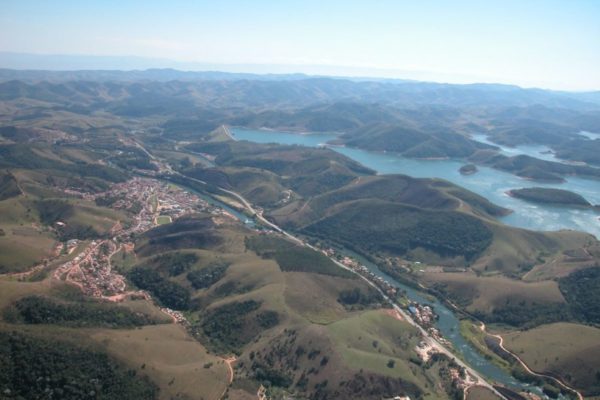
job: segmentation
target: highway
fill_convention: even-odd
[[[450,358],[455,360],[458,365],[464,368],[467,373],[476,381],[476,385],[482,386],[487,388],[502,398],[505,398],[488,382],[476,371],[465,363],[442,344],[434,338],[422,327],[413,320],[411,316],[400,307],[373,282],[366,277],[340,263],[336,258],[329,257],[335,264],[342,268],[354,273],[379,292],[390,305],[409,323],[417,328],[421,333],[426,343],[430,346],[436,349],[437,352],[442,353]],[[275,224],[263,217],[261,213],[258,213],[244,197],[235,192],[221,188],[218,189],[238,199],[247,209],[253,215],[255,215],[260,222],[299,244],[320,252],[321,250],[284,230]]]
[[[449,358],[454,359],[457,364],[465,369],[466,373],[476,382],[475,385],[483,386],[490,390],[501,398],[506,399],[506,397],[501,394],[475,370],[465,363],[442,344],[428,333],[425,329],[418,324],[400,307],[373,282],[364,276],[340,263],[336,258],[329,257],[335,264],[355,274],[378,291],[389,304],[409,323],[417,328],[421,333],[425,342],[430,346],[434,348],[440,353],[446,354]],[[253,215],[259,222],[299,244],[320,252],[320,250],[310,244],[286,231],[274,223],[268,220],[252,206],[253,205],[241,195],[233,191],[218,187],[219,190],[239,200],[251,215]],[[202,184],[207,184],[206,182],[198,179],[183,175],[178,172],[168,168],[172,173]]]

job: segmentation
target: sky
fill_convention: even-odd
[[[177,67],[200,70],[209,65],[227,71],[324,74],[428,80],[456,83],[495,82],[564,90],[600,90],[600,0],[527,0],[477,1],[339,0],[265,1],[261,0],[165,1],[108,0],[65,1],[2,0],[0,11],[0,52],[94,56],[117,56],[108,68],[129,69],[124,57],[138,56],[136,67]]]

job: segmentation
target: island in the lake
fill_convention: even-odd
[[[547,204],[566,206],[585,207],[585,208],[592,207],[598,211],[598,206],[594,206],[579,194],[570,191],[559,189],[534,187],[532,188],[513,189],[508,192],[509,195],[518,198],[528,201]]]
[[[478,168],[473,164],[466,164],[459,169],[459,172],[463,175],[470,175],[475,174],[478,170]]]

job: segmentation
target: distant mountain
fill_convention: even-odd
[[[167,100],[174,95],[181,97],[194,98],[196,103],[217,106],[269,107],[288,105],[295,108],[322,103],[345,102],[377,103],[399,107],[412,107],[418,105],[440,105],[456,107],[525,107],[534,105],[580,110],[600,110],[600,96],[593,93],[576,93],[526,89],[508,85],[473,84],[463,85],[420,82],[363,80],[355,81],[347,79],[326,77],[308,77],[301,75],[269,75],[235,74],[220,72],[191,72],[153,69],[142,71],[36,71],[0,70],[2,100],[9,100],[17,96],[37,97],[39,93],[51,91],[60,95],[66,87],[70,94],[80,95],[72,90],[85,90],[85,95],[94,96],[94,91],[111,96],[116,92],[130,99],[140,93],[155,95]],[[65,91],[63,97],[69,101],[73,99]]]
[[[48,81],[57,83],[77,80],[90,81],[116,81],[120,82],[135,81],[155,81],[159,82],[174,81],[230,80],[263,80],[268,81],[277,80],[281,81],[305,79],[309,76],[302,74],[269,74],[235,73],[215,71],[185,71],[168,68],[155,68],[157,69],[109,70],[90,70],[86,69],[69,71],[33,70],[0,69],[0,81],[19,80],[30,82]]]
[[[69,72],[0,70],[0,100],[13,110],[5,114],[6,118],[24,120],[35,119],[61,111],[88,116],[98,112],[106,112],[126,118],[156,117],[165,137],[183,140],[207,134],[222,124],[260,128],[299,131],[340,132],[338,144],[380,151],[392,151],[414,158],[470,157],[478,151],[493,148],[473,141],[469,136],[474,133],[486,133],[493,142],[510,146],[539,143],[549,146],[563,158],[600,165],[597,149],[600,142],[585,139],[576,133],[581,131],[600,132],[600,104],[581,100],[579,94],[519,88],[515,86],[482,84],[458,85],[416,82],[358,81],[335,78],[295,76],[265,77],[260,75],[213,72],[187,72],[172,70],[121,71],[77,71]],[[2,81],[2,77],[22,77],[26,79]],[[33,79],[45,76],[54,77],[51,81]],[[586,99],[593,99],[592,94],[586,94]],[[22,107],[29,102],[33,107]]]

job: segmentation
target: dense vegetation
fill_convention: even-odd
[[[41,200],[36,202],[35,204],[38,211],[41,222],[46,225],[52,225],[57,222],[67,219],[73,215],[74,211],[74,206],[65,200],[55,199],[49,199],[47,200]]]
[[[562,293],[576,315],[585,321],[595,324],[600,324],[600,267],[594,267],[577,271],[559,280],[559,286]]]
[[[82,239],[96,238],[100,236],[98,232],[90,225],[80,223],[74,219],[66,221],[74,215],[75,208],[72,204],[65,200],[59,199],[47,199],[45,200],[39,200],[35,202],[35,206],[38,211],[40,219],[43,224],[51,226],[58,222],[67,222],[66,225],[56,227],[56,232],[59,239],[63,241],[75,238]]]
[[[13,174],[8,171],[4,173],[0,173],[0,201],[20,195],[21,191],[19,187],[16,179]]]
[[[183,249],[206,248],[212,248],[219,245],[223,242],[222,238],[209,229],[215,226],[210,218],[199,216],[187,216],[175,220],[173,223],[160,225],[144,234],[144,238],[148,239],[147,245],[145,242],[139,247],[138,254],[145,256],[159,254],[174,250]]]
[[[220,263],[218,264],[212,264],[205,267],[199,270],[192,271],[187,274],[187,278],[195,289],[203,289],[209,287],[220,280],[224,276],[227,269],[229,265],[225,263]]]
[[[138,266],[131,270],[128,276],[131,281],[139,288],[151,292],[164,306],[178,310],[187,310],[190,304],[190,291],[184,287],[163,277],[160,273],[153,269],[146,267]]]
[[[380,293],[376,290],[370,287],[369,287],[364,291],[358,288],[342,290],[338,297],[338,302],[350,309],[361,309],[369,306],[380,305],[383,303],[383,299]]]
[[[129,370],[118,364],[103,353],[76,347],[70,343],[28,336],[14,332],[3,332],[0,336],[0,387],[3,391],[1,397],[7,399],[54,399],[77,400],[81,399],[106,400],[135,399],[145,400],[156,398],[158,393],[156,386],[146,378],[138,377],[134,370]]]
[[[260,312],[259,309],[262,303],[252,300],[240,302],[235,302],[224,305],[209,311],[200,324],[193,327],[195,334],[202,338],[203,337],[208,338],[209,345],[218,352],[241,351],[242,347],[248,343],[259,333],[264,330],[276,326],[279,322],[279,315],[274,311],[269,310]]]
[[[431,211],[394,203],[375,201],[358,201],[346,206],[337,213],[304,228],[304,232],[326,239],[332,240],[363,253],[387,253],[395,255],[405,255],[409,250],[420,247],[443,256],[463,256],[467,260],[471,260],[488,247],[492,240],[492,232],[477,218],[457,212]]]
[[[166,272],[170,276],[177,276],[189,270],[193,264],[194,264],[198,261],[198,257],[195,253],[169,252],[154,257],[151,261],[162,271]]]
[[[492,323],[506,324],[523,329],[529,329],[544,324],[562,321],[568,321],[574,318],[568,305],[563,303],[533,304],[527,304],[523,302],[516,304],[509,304],[494,308],[491,313],[486,313],[475,311],[474,315],[485,322]]]
[[[512,196],[534,202],[561,205],[566,205],[586,207],[592,205],[580,195],[566,190],[549,188],[533,187],[535,188],[530,188],[514,189],[509,192]]]
[[[302,247],[282,239],[271,237],[265,237],[262,236],[249,238],[246,242],[247,248],[254,251],[259,255],[266,258],[275,259],[282,271],[308,272],[334,276],[339,276],[349,278],[355,278],[355,275],[348,271],[343,269],[337,265],[326,256],[316,251],[306,247]]]
[[[46,297],[36,296],[28,296],[17,301],[5,311],[5,316],[12,322],[18,322],[28,324],[53,324],[77,327],[107,327],[111,328],[141,326],[157,323],[156,321],[144,314],[134,312],[126,308],[109,304],[88,301],[73,303],[59,302]]]

